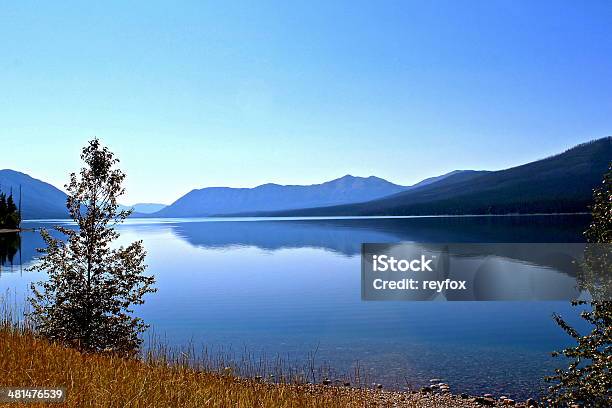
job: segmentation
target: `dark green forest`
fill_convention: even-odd
[[[579,145],[558,155],[508,169],[488,172],[476,171],[466,171],[452,175],[438,182],[368,202],[333,206],[242,215],[277,216],[393,216],[489,214],[570,213],[589,212],[589,206],[592,201],[592,192],[601,182],[602,177],[606,172],[612,156],[612,137],[608,137]]]
[[[20,213],[14,201],[12,193],[7,196],[5,193],[0,193],[0,229],[14,229],[19,227],[21,220]]]

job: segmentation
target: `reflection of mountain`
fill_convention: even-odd
[[[364,278],[367,283],[362,288],[362,296],[369,300],[432,300],[436,299],[457,300],[571,300],[580,295],[576,285],[577,265],[574,261],[582,259],[585,243],[450,243],[436,244],[406,243],[402,245],[392,244],[372,244],[365,247],[366,252],[363,259],[365,267]],[[376,273],[372,271],[372,256],[382,254],[398,259],[417,259],[424,254],[433,264],[433,270],[424,273],[407,271],[399,272],[389,271]],[[374,280],[380,278],[389,280],[418,279],[426,280],[464,282],[465,287],[461,291],[450,288],[421,287],[421,290],[379,291],[374,288]]]
[[[228,248],[234,246],[251,246],[266,250],[276,250],[286,248],[319,248],[350,256],[358,255],[361,250],[361,244],[367,242],[392,243],[407,241],[426,243],[462,243],[549,242],[583,242],[582,232],[589,221],[589,216],[513,216],[509,217],[443,217],[391,219],[331,219],[236,221],[222,220],[216,221],[164,223],[172,228],[175,234],[193,246],[208,248]],[[24,265],[30,263],[37,254],[36,249],[45,246],[38,231],[25,231],[20,234],[21,244],[21,253],[12,255],[20,258]],[[547,265],[546,260],[531,259],[525,254],[499,253],[510,258]],[[48,223],[28,223],[28,228],[44,227],[54,233]],[[0,251],[8,252],[7,245],[0,242]],[[570,268],[562,267],[567,273],[572,274]]]
[[[242,222],[236,221],[214,222],[188,222],[176,224],[174,230],[178,236],[195,246],[209,248],[220,248],[236,246],[251,246],[267,250],[277,250],[287,248],[298,248],[307,247],[320,248],[348,255],[359,254],[361,242],[378,241],[384,242],[396,240],[395,236],[387,231],[360,227],[354,224],[337,225],[324,221],[296,221],[262,221]]]
[[[312,247],[325,249],[348,255],[356,255],[360,253],[362,242],[395,242],[406,241],[438,243],[443,242],[583,242],[582,233],[588,220],[586,216],[562,216],[550,217],[525,217],[480,217],[377,219],[344,219],[243,221],[184,222],[175,224],[173,228],[176,234],[194,246],[210,248],[220,248],[234,246],[252,246],[269,250],[288,248]]]

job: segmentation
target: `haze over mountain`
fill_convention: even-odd
[[[193,190],[162,210],[152,215],[158,217],[192,217],[222,215],[245,212],[268,211],[325,206],[329,205],[360,202],[387,196],[398,192],[405,191],[408,187],[397,185],[380,178],[372,176],[366,178],[347,175],[340,178],[319,184],[309,185],[281,185],[269,183],[252,188],[211,187]]]
[[[560,154],[541,160],[504,170],[489,172],[466,171],[446,177],[440,181],[406,191],[384,198],[362,203],[269,213],[260,213],[256,215],[277,216],[410,215],[476,214],[539,213],[585,212],[592,201],[593,189],[601,183],[603,176],[612,160],[612,137],[608,137],[579,145]]]
[[[151,214],[161,210],[167,206],[165,204],[153,203],[137,203],[132,205],[120,205],[120,209],[124,210],[125,209],[133,209],[134,213],[141,214]]]
[[[62,191],[50,184],[34,178],[26,174],[16,171],[8,169],[0,170],[0,189],[4,192],[8,193],[12,189],[17,205],[19,202],[19,191],[20,185],[22,190],[22,218],[27,219],[38,218],[36,219],[51,218],[66,218],[67,214],[66,203],[66,194]]]

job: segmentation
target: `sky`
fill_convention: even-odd
[[[80,166],[79,151],[89,138],[97,136],[117,154],[127,175],[124,203],[149,202],[170,203],[190,190],[209,186],[251,187],[268,182],[283,184],[313,184],[350,174],[357,176],[375,175],[405,186],[456,169],[501,169],[546,157],[579,143],[612,135],[612,1],[380,1],[220,2],[190,1],[148,2],[11,2],[0,7],[0,168],[12,168],[61,187]]]

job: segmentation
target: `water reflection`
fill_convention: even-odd
[[[349,256],[359,255],[362,242],[392,243],[397,242],[451,243],[472,242],[490,243],[533,242],[584,242],[582,232],[588,223],[589,216],[574,215],[570,216],[460,217],[386,218],[322,219],[275,219],[242,221],[224,219],[188,220],[131,219],[119,228],[128,230],[167,227],[178,237],[194,247],[213,249],[237,247],[254,247],[270,251],[295,248],[311,248],[322,249]],[[24,223],[27,228],[35,229],[17,234],[0,234],[0,261],[14,262],[17,254],[22,264],[29,264],[37,254],[36,249],[45,245],[37,230],[44,227],[53,232],[53,224],[70,225],[68,221],[30,221]],[[560,268],[574,276],[566,266]]]
[[[582,232],[589,220],[589,216],[520,216],[518,217],[448,217],[343,219],[242,221],[200,222],[185,222],[173,224],[173,229],[176,234],[194,246],[209,248],[220,248],[236,246],[252,246],[268,250],[275,250],[289,248],[320,248],[351,256],[360,254],[362,242],[427,242],[431,243],[454,242],[480,242],[484,243],[507,242],[584,242]]]
[[[317,347],[318,362],[325,362],[340,370],[349,370],[358,360],[373,379],[391,386],[408,377],[419,383],[441,375],[459,392],[503,392],[518,397],[540,385],[541,378],[552,370],[548,352],[567,339],[550,318],[552,312],[569,313],[570,306],[559,302],[363,302],[360,297],[360,250],[362,242],[498,242],[580,242],[589,217],[467,217],[463,218],[280,220],[247,221],[225,220],[130,220],[120,228],[122,245],[142,238],[148,252],[148,273],[156,274],[159,291],[136,310],[171,345],[201,344],[245,347],[272,357],[278,354],[300,361]],[[24,272],[0,275],[0,293],[8,289],[23,297],[27,294],[30,282],[42,279],[41,274]],[[38,231],[21,233],[21,252],[13,255],[13,262],[29,263],[37,255],[35,249],[43,245]],[[545,259],[532,259],[525,255],[508,253],[503,258],[531,268],[538,262],[573,280],[574,272],[564,264],[552,265]],[[27,223],[26,227],[53,227],[52,222]]]
[[[19,253],[21,245],[21,239],[19,233],[0,233],[0,271],[2,266],[8,265],[12,265],[16,262],[15,257]],[[21,263],[17,262],[19,264]]]

